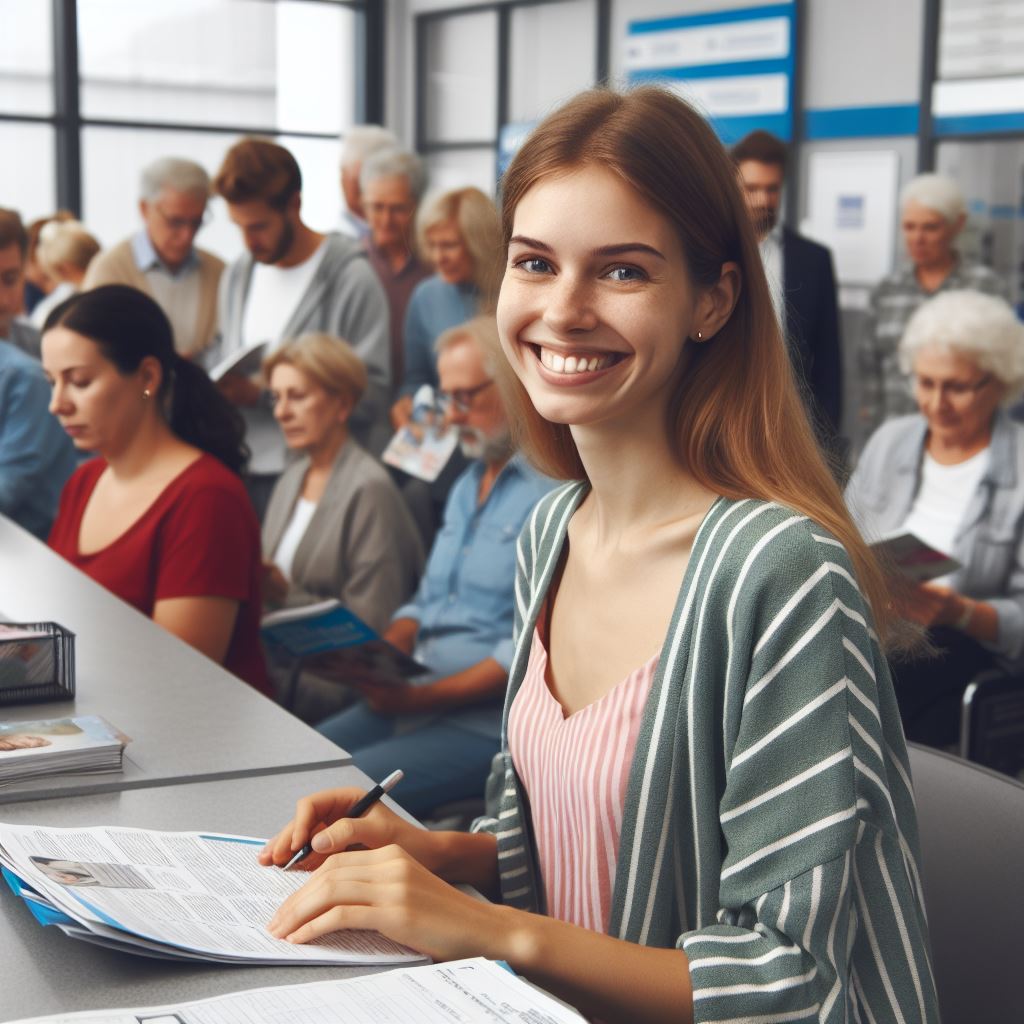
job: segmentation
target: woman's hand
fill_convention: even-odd
[[[349,810],[365,793],[359,789],[348,787],[321,791],[298,801],[294,818],[274,837],[270,839],[258,856],[260,864],[282,866],[312,838],[314,852],[302,862],[302,869],[311,870],[324,863],[327,857],[356,844],[373,849],[398,843],[419,860],[432,867],[437,857],[432,855],[433,838],[439,835],[417,827],[378,802],[364,815],[355,819],[345,817]]]
[[[413,408],[413,396],[407,395],[398,399],[393,405],[390,411],[390,416],[392,425],[396,431],[405,426],[409,421],[411,417]]]
[[[284,604],[289,590],[289,582],[277,565],[271,562],[263,562],[264,571],[262,581],[262,597],[265,604]]]
[[[357,681],[353,683],[365,700],[370,709],[378,714],[388,716],[423,713],[433,710],[439,706],[433,698],[433,687],[437,684],[413,685],[377,685]]]
[[[321,865],[305,885],[285,901],[267,927],[274,936],[301,944],[341,929],[373,929],[438,961],[483,955],[495,956],[504,929],[501,923],[505,910],[464,894],[442,880],[400,846],[390,845],[377,849],[337,853]]]
[[[263,390],[254,380],[237,373],[227,373],[217,384],[218,389],[225,398],[234,405],[248,407],[256,406],[262,400]]]
[[[906,592],[900,599],[900,611],[903,617],[926,627],[947,626],[955,626],[962,618],[967,607],[967,600],[950,587],[931,583],[923,583],[909,587]]]

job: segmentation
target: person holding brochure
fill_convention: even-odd
[[[904,586],[896,597],[901,615],[925,627],[942,660],[926,657],[894,663],[894,680],[906,734],[912,740],[942,746],[954,742],[958,734],[960,701],[967,684],[976,672],[997,666],[1016,672],[1024,668],[1024,426],[1011,420],[1005,408],[1024,391],[1024,328],[1001,298],[967,290],[950,290],[927,301],[910,319],[898,350],[903,372],[911,374],[919,412],[884,424],[872,436],[846,489],[850,509],[867,537],[873,539],[900,529],[958,560],[959,570],[931,582]]]
[[[358,685],[365,699],[319,724],[318,730],[353,755],[356,765],[372,777],[381,778],[400,765],[405,771],[401,803],[414,814],[427,815],[438,805],[480,795],[499,742],[502,698],[511,662],[516,537],[534,505],[553,484],[533,471],[512,447],[505,408],[493,378],[493,362],[499,355],[494,317],[476,319],[443,335],[438,360],[442,391],[438,394],[448,422],[459,428],[462,451],[472,462],[455,482],[446,505],[443,525],[434,543],[418,590],[410,601],[397,610],[382,638],[432,670],[405,686],[360,683],[347,672],[343,680]]]
[[[262,852],[260,862],[282,864],[312,836],[321,865],[269,922],[270,933],[301,944],[334,929],[373,927],[440,960],[477,954],[507,960],[516,971],[602,1021],[939,1020],[919,878],[915,812],[898,712],[882,650],[891,635],[886,581],[853,524],[815,442],[793,376],[745,205],[726,153],[704,118],[671,93],[647,85],[625,94],[593,89],[554,112],[527,138],[502,181],[507,262],[498,310],[501,343],[514,377],[507,385],[511,421],[521,426],[526,450],[549,472],[571,482],[541,500],[522,531],[517,560],[515,639],[498,768],[490,783],[499,805],[471,834],[424,832],[379,805],[360,819],[340,820],[360,793],[348,788],[313,795]],[[455,889],[463,881],[502,900],[485,904]]]
[[[367,372],[356,354],[345,341],[315,332],[286,343],[263,364],[277,419],[289,449],[303,456],[291,462],[272,490],[262,528],[265,604],[274,607],[295,607],[335,598],[377,632],[384,629],[397,608],[414,594],[425,558],[419,534],[406,505],[386,470],[349,435],[348,419],[366,387]],[[304,673],[295,713],[307,720],[325,715],[341,706],[349,691]]]
[[[106,285],[71,297],[52,311],[44,326],[42,364],[52,387],[51,409],[80,451],[98,454],[74,472],[64,489],[48,543],[57,553],[163,627],[266,694],[270,690],[259,642],[260,576],[259,528],[239,474],[247,456],[240,417],[209,381],[204,371],[175,352],[170,321],[153,299],[128,285]]]

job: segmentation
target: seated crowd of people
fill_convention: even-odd
[[[276,143],[251,137],[232,145],[214,179],[190,160],[166,157],[147,167],[140,180],[138,233],[104,251],[81,222],[63,212],[25,227],[17,212],[0,208],[0,510],[109,590],[270,697],[295,691],[291,709],[347,750],[372,778],[405,768],[402,803],[416,815],[480,793],[500,743],[502,704],[511,667],[517,539],[536,503],[556,485],[517,453],[515,423],[496,380],[501,352],[495,310],[505,264],[499,211],[479,189],[463,188],[427,198],[423,163],[382,129],[366,126],[347,138],[342,163],[346,215],[338,231],[317,232],[302,220],[302,177],[293,155]],[[1007,411],[1024,389],[1024,330],[1005,298],[1006,286],[991,270],[962,261],[954,244],[967,216],[955,182],[926,174],[904,188],[901,217],[910,264],[878,285],[859,358],[862,419],[873,431],[846,485],[847,504],[866,540],[908,530],[961,564],[942,580],[893,587],[898,614],[926,631],[928,641],[893,659],[895,685],[907,737],[942,746],[955,739],[960,695],[981,668],[1024,668],[1024,430]],[[297,667],[265,654],[259,637],[262,613],[334,598],[431,671],[404,688],[331,673],[329,662]],[[395,430],[407,424],[422,385],[433,388],[437,412],[458,432],[459,449],[431,485],[384,465],[379,457]],[[244,243],[244,254],[229,265],[195,245],[212,195],[220,196]],[[838,369],[829,370],[826,401],[794,353],[808,409],[831,456],[839,424]],[[763,249],[775,225],[748,182],[748,198]],[[740,146],[736,165],[770,165],[775,151]],[[243,369],[250,349],[261,357],[257,373]],[[785,324],[785,298],[772,294]]]

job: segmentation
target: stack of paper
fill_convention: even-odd
[[[21,722],[0,722],[0,786],[54,774],[120,772],[123,766],[123,754],[126,738],[98,715]]]
[[[584,1018],[499,965],[481,958],[397,970],[364,977],[244,991],[207,999],[157,1007],[61,1014],[33,1019],[36,1024],[128,1024],[161,1019],[192,1024],[247,1024],[276,1021],[315,1021],[319,1024],[481,1024],[579,1024]]]
[[[420,961],[427,958],[372,931],[337,931],[308,945],[294,945],[272,937],[265,928],[280,904],[309,878],[308,873],[258,865],[257,856],[264,840],[218,834],[152,831],[114,827],[70,829],[0,824],[0,866],[11,888],[25,899],[28,908],[42,924],[54,925],[68,935],[103,946],[159,958],[254,964],[388,964]]]

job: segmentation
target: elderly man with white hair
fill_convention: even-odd
[[[868,540],[905,530],[961,563],[952,575],[924,584],[894,585],[894,597],[905,618],[926,627],[943,660],[924,658],[894,663],[893,677],[908,739],[942,746],[956,740],[960,697],[973,674],[996,665],[1015,672],[1024,668],[1024,427],[1010,419],[1005,407],[1024,390],[1024,328],[1004,300],[968,290],[950,290],[925,302],[911,318],[898,350],[901,369],[911,376],[918,412],[886,422],[870,440],[847,487],[847,504]]]
[[[359,239],[367,238],[370,230],[366,220],[362,200],[360,178],[363,163],[373,154],[383,149],[399,147],[398,139],[393,133],[379,125],[366,124],[355,126],[343,135],[340,164],[340,185],[346,208],[343,213],[337,230],[341,233]]]
[[[139,205],[143,226],[140,231],[97,256],[90,264],[81,289],[88,290],[107,284],[126,284],[146,293],[158,303],[171,322],[177,353],[191,359],[212,345],[217,333],[217,295],[224,263],[213,254],[195,247],[194,240],[205,221],[211,179],[199,164],[183,158],[164,157],[148,165],[141,174]]]
[[[910,263],[884,279],[871,294],[871,316],[859,352],[861,422],[867,435],[886,419],[914,411],[905,373],[900,370],[897,349],[909,318],[931,296],[942,291],[968,289],[1007,298],[1007,284],[989,268],[963,260],[954,245],[967,220],[966,204],[958,183],[947,177],[929,172],[913,179],[901,190],[901,227]]]

